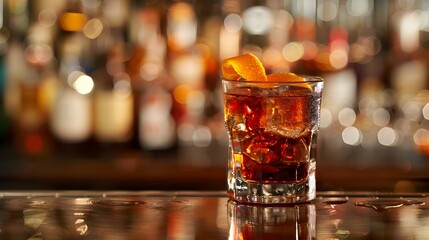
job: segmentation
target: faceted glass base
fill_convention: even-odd
[[[263,183],[247,182],[240,177],[235,177],[231,170],[228,174],[228,192],[229,196],[238,202],[244,203],[265,204],[291,204],[308,202],[316,198],[316,192],[315,169],[313,169],[309,174],[308,178],[304,181],[295,183]]]

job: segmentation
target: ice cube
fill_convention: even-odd
[[[275,97],[271,97],[266,99],[266,114],[264,117],[263,123],[265,126],[267,131],[273,132],[289,138],[297,138],[307,133],[311,130],[310,121],[310,113],[308,107],[308,99],[301,97],[293,97],[287,98]]]
[[[239,123],[237,124],[232,126],[230,131],[231,145],[232,148],[234,153],[241,153],[243,148],[242,146],[245,141],[251,137],[250,133],[246,130],[246,127],[244,123]]]
[[[279,171],[279,169],[275,166],[273,166],[269,164],[262,164],[257,162],[245,155],[244,156],[242,170],[243,175],[250,179],[260,179],[261,177],[261,173],[266,174],[275,173]]]
[[[230,95],[226,95],[225,102],[225,110],[226,122],[228,127],[232,128],[236,125],[240,123],[245,123],[248,130],[253,130],[258,129],[261,125],[261,119],[264,114],[264,109],[262,106],[263,98],[259,97],[240,96]]]
[[[261,164],[274,164],[280,161],[280,155],[273,150],[278,140],[278,136],[270,133],[260,133],[252,138],[245,142],[243,146],[243,153],[248,156],[252,160]]]
[[[283,163],[294,162],[304,162],[308,161],[309,157],[309,150],[308,146],[306,142],[303,138],[298,138],[300,139],[289,139],[284,143],[283,143],[281,147],[282,149],[282,159],[281,159]]]
[[[274,164],[280,161],[279,157],[274,151],[269,148],[259,147],[255,145],[256,146],[251,146],[245,150],[246,154],[246,155],[254,161],[258,162],[260,164]]]
[[[244,113],[246,121],[246,125],[249,130],[252,131],[256,130],[261,127],[261,120],[265,114],[265,110],[262,106],[263,99],[261,98],[252,98],[248,100],[250,101],[246,101],[244,105]]]

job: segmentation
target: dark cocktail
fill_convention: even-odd
[[[316,147],[319,122],[321,95],[324,81],[318,77],[301,77],[294,75],[283,74],[260,81],[223,80],[225,123],[228,131],[230,143],[230,151],[228,165],[228,180],[230,196],[240,202],[259,203],[292,203],[309,201],[315,198]]]

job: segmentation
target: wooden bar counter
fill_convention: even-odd
[[[180,191],[176,192],[164,191],[36,191],[24,192],[20,191],[0,192],[0,239],[203,239],[207,240],[214,239],[429,239],[429,195],[422,193],[397,194],[389,193],[354,192],[319,192],[316,200],[307,204],[293,205],[245,205],[229,200],[224,191]]]

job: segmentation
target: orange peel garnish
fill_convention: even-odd
[[[306,81],[301,77],[293,73],[287,72],[274,72],[276,73],[272,73],[267,76],[267,80],[271,82],[302,82]]]
[[[297,86],[307,88],[311,90],[312,89],[310,85],[304,81],[306,79],[293,73],[287,72],[274,72],[276,73],[272,73],[267,76],[267,81],[270,82],[287,82],[295,84]]]
[[[258,58],[254,55],[250,53],[245,54],[225,59],[222,63],[222,72],[225,79],[230,80],[238,80],[242,78],[249,81],[266,81],[267,79],[264,67]]]
[[[307,83],[304,78],[293,73],[287,72],[277,72],[266,75],[264,66],[258,58],[254,55],[250,53],[245,54],[225,59],[222,63],[222,71],[224,79],[229,80],[239,80],[243,79],[248,81],[269,82],[287,82],[292,84],[296,86],[306,88],[312,90],[311,86]]]

